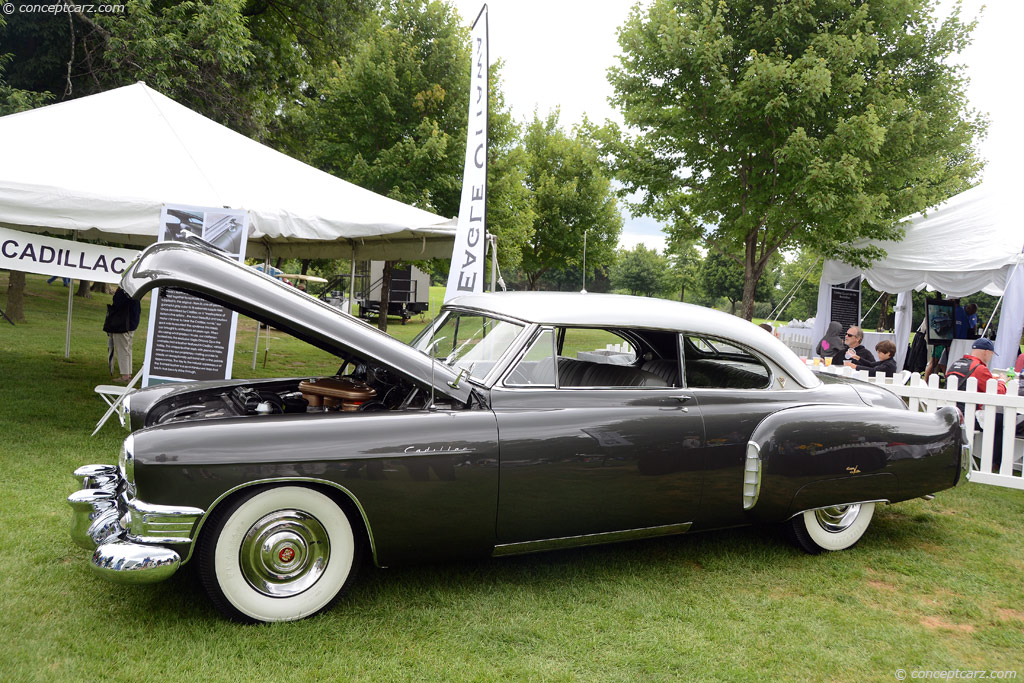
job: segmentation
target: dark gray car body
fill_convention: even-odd
[[[391,399],[373,411],[230,414],[229,391],[240,386],[268,392],[291,392],[302,378],[161,385],[131,396],[130,478],[122,464],[117,494],[122,501],[143,500],[148,505],[199,510],[187,519],[188,533],[159,543],[187,561],[207,519],[228,499],[257,485],[300,482],[349,500],[358,510],[377,565],[451,557],[487,556],[747,524],[780,522],[808,509],[868,501],[898,502],[955,486],[963,477],[963,431],[954,408],[931,414],[910,412],[896,395],[872,384],[813,374],[780,342],[750,323],[722,313],[680,303],[610,295],[514,293],[465,296],[449,303],[450,310],[483,312],[522,324],[523,332],[482,380],[461,379],[457,371],[337,310],[218,255],[178,243],[151,246],[127,272],[121,285],[136,298],[156,287],[177,287],[226,305],[333,352]],[[560,326],[612,330],[634,343],[639,363],[679,364],[676,377],[652,386],[510,386],[506,379],[537,335]],[[700,335],[729,342],[762,365],[767,378],[761,388],[687,386],[687,363],[731,363],[728,356],[699,358],[691,341]],[[152,534],[125,532],[134,542],[153,543]],[[756,490],[743,486],[756,466]]]

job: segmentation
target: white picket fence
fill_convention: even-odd
[[[1014,437],[1019,414],[1024,414],[1024,396],[1018,396],[1018,380],[1006,382],[1007,392],[1003,396],[997,393],[997,380],[990,380],[984,392],[977,391],[977,379],[969,378],[965,391],[959,391],[957,379],[951,379],[944,388],[940,386],[938,376],[932,375],[926,384],[919,374],[903,372],[892,378],[872,377],[865,371],[854,371],[850,368],[838,367],[818,370],[832,372],[883,385],[904,399],[911,410],[934,413],[939,407],[965,403],[965,425],[969,440],[973,441],[975,459],[969,477],[971,482],[997,485],[1024,490],[1024,472],[1021,467],[1024,456],[1024,440]],[[999,471],[993,471],[993,447],[997,438],[1002,440],[1002,457]],[[1003,412],[1003,429],[1001,434],[995,434],[996,413]],[[977,429],[976,424],[981,423],[982,429]]]
[[[812,350],[815,346],[810,336],[794,334],[789,334],[783,339],[783,343],[796,353],[800,357],[808,357],[812,356]]]

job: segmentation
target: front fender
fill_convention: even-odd
[[[142,430],[134,434],[134,476],[139,497],[156,504],[192,506],[212,511],[227,494],[257,483],[297,481],[320,483],[342,491],[359,507],[367,526],[372,529],[378,562],[386,565],[404,561],[466,555],[487,556],[494,546],[497,503],[497,428],[492,412],[482,410],[355,413],[332,413],[264,416],[259,419],[231,418],[192,423],[177,423]]]
[[[757,452],[759,476],[758,494],[748,513],[752,521],[765,522],[782,521],[801,511],[825,506],[866,501],[898,501],[933,493],[954,486],[958,478],[962,435],[956,409],[944,408],[936,413],[918,413],[900,409],[835,405],[800,406],[777,412],[764,419],[753,432],[748,450],[748,467],[751,453]]]

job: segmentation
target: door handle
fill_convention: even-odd
[[[677,395],[673,397],[680,405],[676,410],[684,413],[688,413],[689,408],[682,404],[686,403],[692,399],[692,396],[688,395]]]

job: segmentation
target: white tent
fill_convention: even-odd
[[[839,261],[825,261],[820,285],[814,339],[822,338],[829,319],[831,285],[846,282],[861,274],[875,290],[899,294],[896,309],[897,364],[901,367],[912,325],[911,291],[927,287],[953,297],[964,297],[980,291],[995,295],[1004,294],[993,367],[1012,367],[1018,353],[1024,319],[1024,222],[1017,206],[1018,196],[1011,190],[986,182],[953,197],[930,211],[908,217],[905,224],[906,235],[903,241],[879,243],[888,255],[864,271]]]
[[[248,209],[253,230],[248,243],[250,256],[265,257],[268,245],[274,256],[376,259],[416,259],[450,256],[454,239],[454,222],[365,190],[280,153],[193,112],[141,83],[0,118],[0,226],[26,231],[68,234],[142,246],[156,241],[161,204],[168,203]]]

